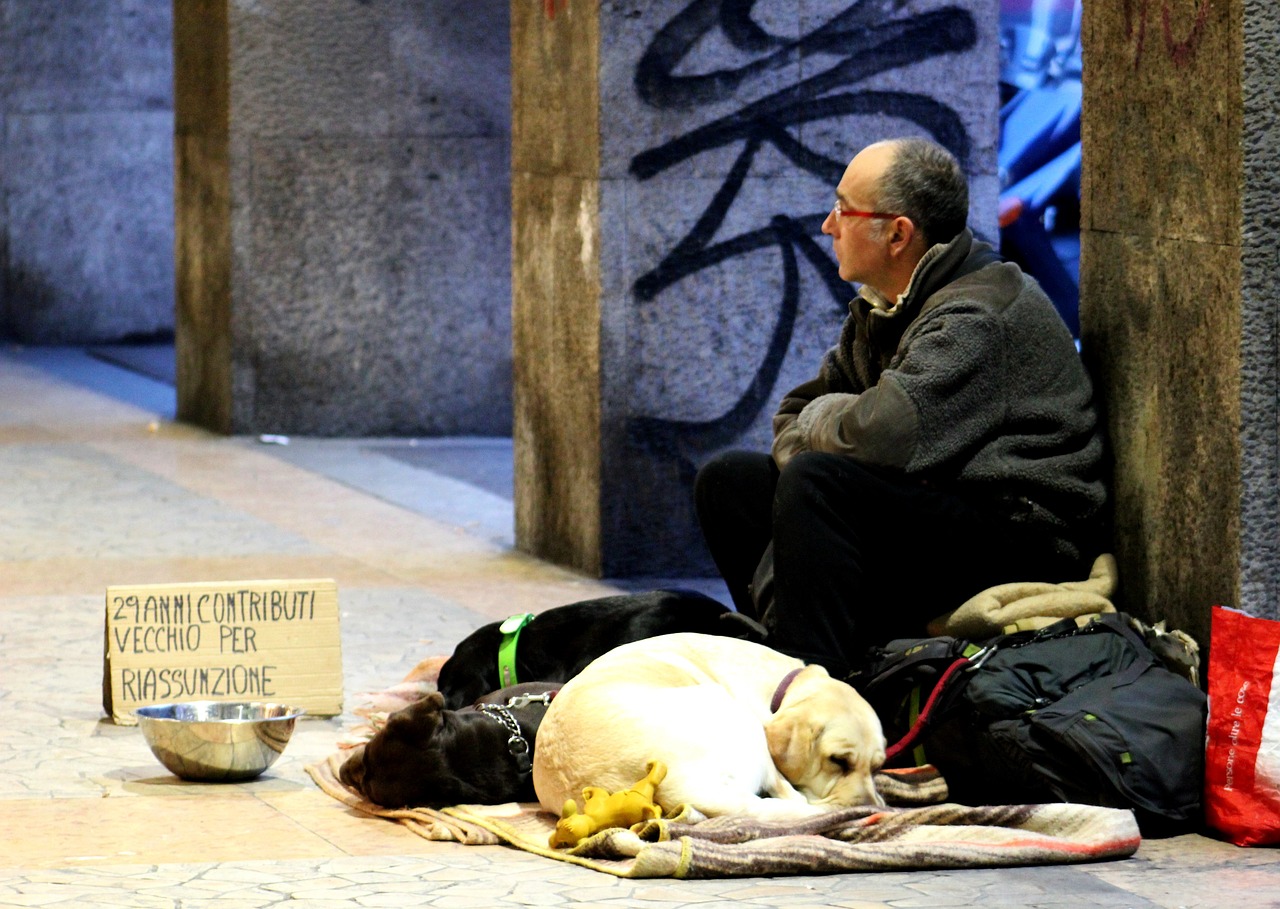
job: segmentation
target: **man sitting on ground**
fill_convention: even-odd
[[[785,395],[775,416],[772,454],[729,451],[702,467],[694,490],[703,534],[738,609],[763,621],[775,648],[823,665],[838,676],[855,667],[868,647],[896,637],[923,636],[925,623],[989,586],[1019,580],[1059,581],[1085,578],[1094,557],[1105,548],[1104,444],[1091,384],[1066,325],[1036,282],[968,230],[968,181],[954,156],[933,142],[908,138],[869,145],[851,161],[836,190],[836,202],[821,229],[831,236],[841,278],[861,285],[836,345],[827,353],[816,377]]]

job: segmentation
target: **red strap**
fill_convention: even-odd
[[[923,732],[931,717],[931,713],[938,700],[944,692],[953,676],[971,662],[968,658],[961,657],[951,664],[944,672],[933,688],[925,705],[912,727],[899,741],[886,749],[885,763],[888,763],[901,753],[913,747]]]

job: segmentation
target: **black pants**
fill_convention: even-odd
[[[797,454],[780,474],[767,454],[728,451],[706,464],[697,477],[695,492],[698,515],[709,549],[739,611],[763,621],[774,648],[823,665],[840,678],[858,665],[868,648],[901,637],[924,637],[928,620],[956,608],[984,588],[1014,581],[1083,580],[1089,568],[1057,554],[1054,541],[964,499],[863,465],[845,456],[814,452]],[[749,587],[762,555],[772,540],[775,596],[765,615],[757,616]]]

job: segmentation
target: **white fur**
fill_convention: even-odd
[[[762,645],[725,637],[680,632],[620,646],[595,660],[557,693],[540,727],[533,765],[534,786],[543,809],[558,814],[567,799],[579,799],[587,786],[623,791],[645,776],[648,761],[662,760],[669,769],[654,798],[666,813],[686,803],[706,815],[747,815],[762,818],[797,818],[857,803],[884,804],[875,793],[871,775],[884,761],[884,738],[875,712],[849,685],[833,679],[819,666],[806,667],[793,681],[777,713],[770,712],[771,699],[785,675],[804,664]]]

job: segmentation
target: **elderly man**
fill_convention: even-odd
[[[775,416],[772,454],[729,451],[702,467],[694,490],[703,534],[738,609],[763,621],[773,647],[847,674],[868,648],[896,637],[923,636],[926,622],[989,586],[1017,580],[1058,581],[1084,578],[1105,544],[1106,492],[1103,441],[1091,385],[1067,328],[1035,281],[999,257],[967,229],[967,178],[950,152],[924,139],[902,139],[869,145],[848,164],[822,230],[830,236],[842,279],[860,284],[837,345],[827,353],[816,377],[786,394]]]

